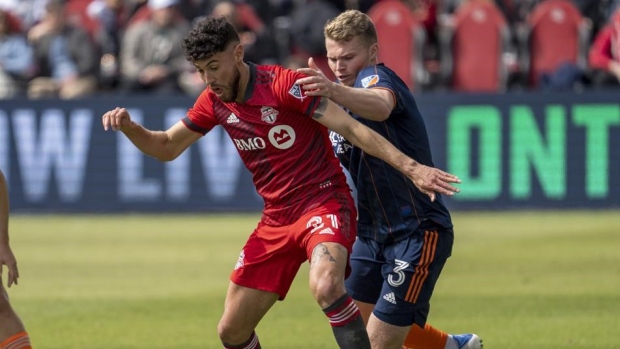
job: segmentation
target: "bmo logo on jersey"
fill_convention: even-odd
[[[287,125],[279,125],[269,129],[268,136],[269,142],[275,147],[282,150],[290,148],[293,144],[296,137],[293,128]],[[236,147],[240,150],[252,151],[265,149],[267,143],[262,137],[254,137],[253,138],[241,139],[233,139]]]
[[[273,146],[279,149],[286,149],[290,148],[293,144],[295,140],[295,133],[293,128],[287,125],[279,125],[270,129],[268,135],[269,140]]]
[[[236,146],[239,150],[254,150],[265,149],[266,145],[266,144],[265,140],[260,137],[253,137],[255,138],[239,139],[233,139],[234,142]]]

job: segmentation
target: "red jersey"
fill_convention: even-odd
[[[319,98],[306,96],[304,92],[295,82],[302,74],[277,66],[250,65],[250,76],[243,103],[222,102],[208,87],[199,97],[184,119],[186,127],[203,135],[217,125],[222,125],[235,145],[243,162],[252,174],[253,181],[258,193],[264,200],[263,223],[276,226],[290,224],[306,212],[334,197],[337,191],[349,194],[349,189],[337,158],[332,150],[327,128],[311,118],[319,102]]]

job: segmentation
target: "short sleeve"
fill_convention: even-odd
[[[294,82],[300,79],[307,76],[285,68],[280,68],[275,70],[276,77],[273,87],[274,91],[273,91],[279,105],[285,106],[290,109],[307,116],[312,116],[320,101],[320,97],[306,96],[305,91],[298,85]]]
[[[382,88],[390,90],[395,93],[395,85],[390,76],[386,71],[377,66],[369,66],[361,71],[358,75],[355,83],[355,87],[364,88]]]
[[[364,68],[358,75],[354,87],[359,88],[364,88],[366,89],[375,88],[387,90],[391,92],[394,98],[395,104],[395,110],[400,110],[401,106],[397,85],[398,87],[398,81],[394,81],[395,78],[390,75],[382,65],[376,65]]]
[[[204,135],[218,124],[217,120],[214,115],[212,103],[209,96],[209,90],[205,89],[198,98],[192,108],[190,108],[185,118],[182,120],[186,127],[193,131]]]

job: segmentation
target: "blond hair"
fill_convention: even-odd
[[[324,34],[326,38],[339,42],[346,42],[350,41],[354,38],[360,36],[364,43],[369,46],[377,42],[377,34],[374,24],[369,16],[357,10],[347,10],[335,18],[327,22],[324,28]]]

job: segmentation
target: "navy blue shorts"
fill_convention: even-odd
[[[407,239],[393,243],[383,244],[367,238],[358,237],[354,245],[350,260],[352,272],[346,282],[347,290],[353,299],[367,303],[375,304],[373,314],[382,321],[395,326],[409,326],[415,323],[421,327],[425,325],[430,307],[430,299],[437,280],[445,263],[451,254],[454,237],[453,230],[444,228],[436,229],[419,229]]]

